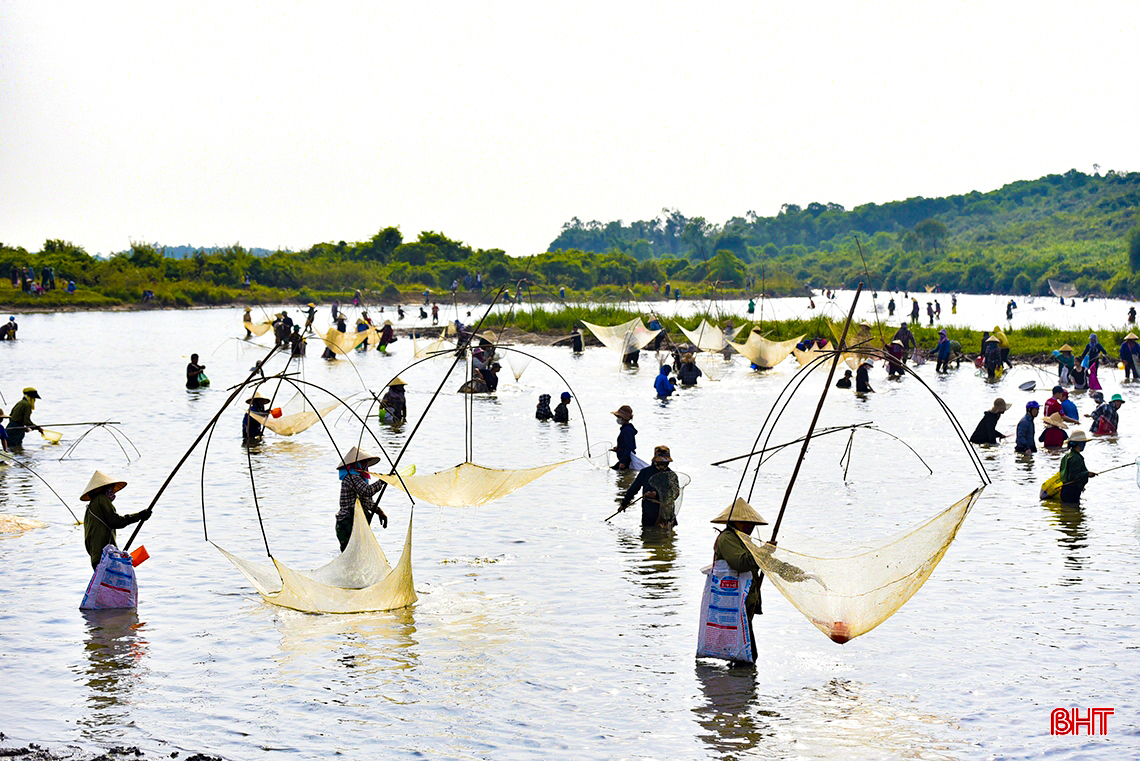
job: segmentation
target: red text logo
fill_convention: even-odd
[[[1114,714],[1114,708],[1089,708],[1083,717],[1079,708],[1054,708],[1051,714],[1050,727],[1051,735],[1080,735],[1082,727],[1090,735],[1107,735],[1107,717]]]

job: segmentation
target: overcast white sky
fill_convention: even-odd
[[[123,250],[134,240],[181,244],[304,248],[319,241],[364,240],[386,225],[398,225],[408,240],[426,228],[517,256],[543,251],[568,219],[650,219],[667,206],[718,223],[751,210],[772,216],[783,203],[834,202],[846,205],[992,189],[1008,182],[1071,169],[1140,170],[1139,3],[1009,2],[790,3],[550,2],[439,3],[55,2],[4,0],[0,5],[0,241],[38,251],[46,238],[66,238],[93,253]]]

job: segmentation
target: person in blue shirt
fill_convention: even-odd
[[[654,382],[654,386],[658,399],[664,399],[669,397],[673,392],[676,385],[676,381],[668,376],[672,370],[670,365],[666,364],[661,366],[660,371]]]
[[[1061,410],[1064,417],[1073,423],[1078,423],[1080,419],[1080,415],[1077,407],[1074,402],[1070,400],[1068,391],[1062,388],[1061,406]]]
[[[1038,415],[1040,406],[1036,400],[1030,400],[1026,405],[1026,413],[1019,422],[1016,429],[1015,452],[1020,453],[1034,453],[1038,450],[1035,445],[1035,429],[1034,418]]]
[[[939,339],[936,350],[937,356],[936,372],[944,373],[948,371],[948,365],[951,355],[951,346],[945,329],[939,330]]]

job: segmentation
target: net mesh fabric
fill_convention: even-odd
[[[834,545],[788,534],[781,535],[777,548],[767,543],[757,544],[744,534],[737,532],[760,567],[778,590],[821,631],[836,642],[843,643],[873,629],[892,615],[917,592],[929,577],[951,544],[968,513],[982,491],[981,487],[924,523],[873,546],[852,548],[848,545]]]
[[[813,347],[812,349],[802,350],[793,348],[793,354],[800,366],[805,366],[820,356],[830,352]],[[841,361],[853,370],[857,369],[859,361],[859,357],[854,354],[845,352],[841,356]]]
[[[254,412],[249,413],[252,418],[273,432],[283,436],[291,436],[308,429],[339,406],[340,401],[334,401],[322,408],[314,408],[302,393],[298,392],[291,400],[281,407],[281,413],[280,417],[274,417],[271,413],[261,414]]]
[[[321,568],[305,572],[294,571],[273,557],[272,564],[255,563],[238,558],[215,544],[218,549],[244,575],[267,602],[306,613],[356,613],[399,609],[418,600],[414,590],[411,565],[411,544],[412,528],[410,518],[401,555],[395,567],[390,566],[357,501],[352,534],[345,551]]]
[[[669,470],[653,474],[648,480],[649,488],[656,492],[659,505],[659,522],[675,522],[681,507],[684,489],[690,481],[688,475]]]
[[[515,352],[509,352],[506,358],[508,365],[515,380],[518,381],[533,359],[528,355],[522,354]]]
[[[1048,279],[1048,284],[1052,293],[1058,297],[1071,298],[1077,296],[1078,290],[1075,285],[1071,283],[1067,283],[1052,279]]]
[[[702,319],[701,324],[695,329],[690,331],[679,324],[677,326],[692,344],[703,351],[719,351],[725,348],[729,339],[734,336],[735,330],[726,332]]]
[[[625,323],[614,326],[599,326],[583,321],[582,323],[605,346],[624,355],[632,351],[642,349],[662,331],[656,330],[651,330],[644,325],[640,318],[635,318]]]
[[[259,324],[255,324],[246,320],[243,324],[247,331],[256,336],[260,336],[269,331],[272,327],[272,323],[264,322]]]
[[[419,359],[436,356],[446,356],[454,352],[456,347],[454,343],[442,337],[429,341],[423,341],[413,338],[413,344],[414,358]]]
[[[340,331],[332,326],[321,339],[325,345],[336,354],[346,355],[352,351],[361,343],[377,335],[374,327],[360,332],[350,331]]]
[[[755,329],[749,333],[746,343],[740,343],[728,342],[731,346],[757,366],[769,368],[774,367],[784,360],[794,349],[796,345],[803,339],[804,335],[782,342],[773,342],[766,339]]]
[[[457,507],[482,505],[505,496],[547,473],[572,461],[567,461],[526,469],[494,469],[468,462],[433,474],[400,478],[395,475],[377,475],[380,479],[420,500],[439,506]]]
[[[0,534],[9,533],[16,533],[28,530],[46,527],[48,525],[36,520],[8,514],[0,514]]]

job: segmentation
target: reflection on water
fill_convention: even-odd
[[[119,610],[81,611],[86,626],[85,659],[80,676],[84,678],[89,691],[86,701],[87,712],[76,720],[85,729],[84,734],[88,739],[106,740],[105,730],[127,722],[130,714],[131,695],[141,676],[138,672],[147,652],[147,641],[141,637],[146,623],[140,623],[136,609]]]
[[[646,600],[674,600],[678,592],[679,582],[674,566],[677,559],[674,531],[654,526],[640,528],[639,533],[623,532],[619,537],[619,548],[627,562],[624,572],[626,577],[637,584]]]
[[[751,667],[734,667],[699,660],[694,671],[705,701],[693,709],[697,722],[706,731],[700,736],[716,758],[731,759],[754,756],[750,752],[774,735],[773,723],[780,715],[765,706],[775,704],[757,700],[756,692],[757,670]]]
[[[1082,572],[1089,558],[1086,549],[1088,545],[1088,530],[1085,524],[1084,511],[1080,505],[1069,504],[1051,500],[1042,502],[1052,515],[1052,523],[1060,532],[1057,541],[1065,555],[1065,567],[1075,573],[1070,578],[1062,579],[1060,583],[1067,586],[1081,583],[1083,576]]]

